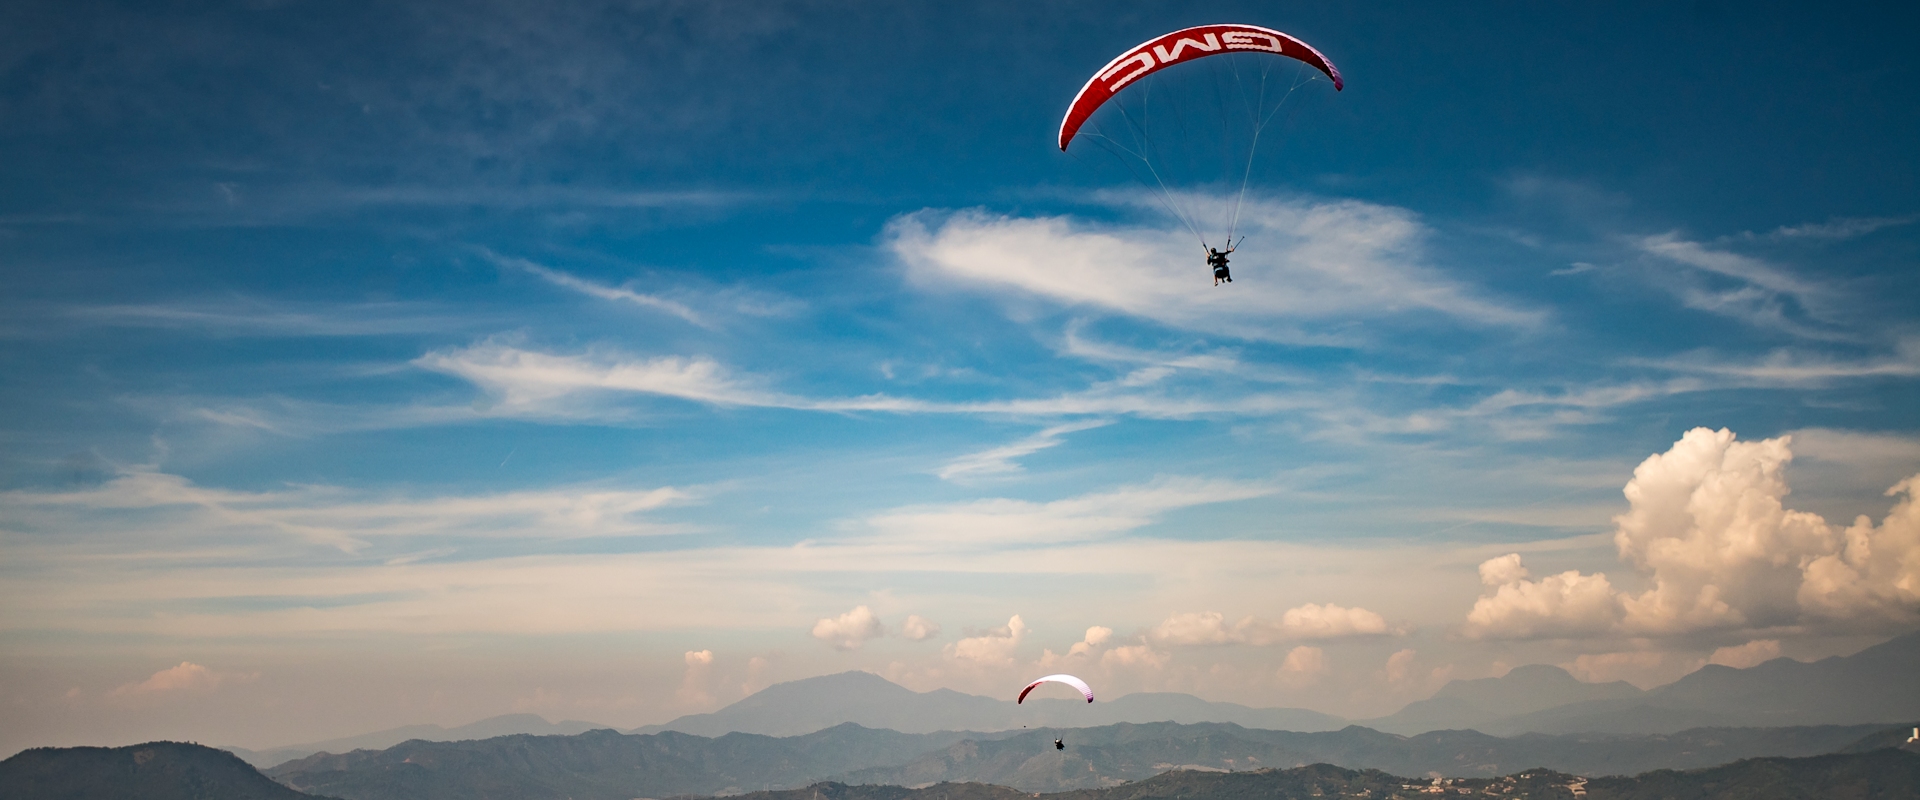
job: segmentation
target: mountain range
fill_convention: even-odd
[[[262,750],[252,750],[231,746],[222,748],[240,757],[256,767],[267,767],[319,753],[341,753],[364,749],[377,750],[385,749],[409,740],[452,741],[489,738],[517,734],[570,735],[612,726],[571,720],[553,723],[536,714],[522,713],[496,716],[462,726],[448,727],[432,724],[409,725],[353,736]]]
[[[902,734],[847,725],[801,737],[778,738],[736,733],[713,740],[676,732],[629,736],[605,729],[572,736],[510,736],[452,743],[408,742],[384,752],[314,757],[277,769],[278,784],[229,753],[191,744],[162,742],[119,748],[39,748],[0,762],[0,800],[305,800],[315,788],[355,800],[402,797],[417,800],[624,800],[719,776],[730,794],[755,781],[783,781],[801,773],[890,758],[953,738],[954,734]],[[993,744],[972,762],[1016,764],[1017,779],[1029,786],[1064,786],[1079,782],[1084,786],[1045,795],[1050,800],[1247,800],[1254,798],[1403,797],[1434,793],[1563,800],[1766,800],[1803,797],[1908,798],[1920,796],[1920,753],[1915,753],[1910,726],[1874,731],[1824,756],[1746,759],[1698,770],[1657,770],[1628,777],[1590,777],[1537,767],[1496,775],[1439,778],[1453,769],[1432,770],[1423,778],[1397,777],[1417,770],[1356,769],[1325,763],[1249,770],[1213,767],[1238,740],[1289,750],[1304,736],[1320,746],[1378,758],[1383,745],[1403,759],[1456,754],[1452,767],[1477,759],[1489,736],[1440,731],[1409,738],[1362,729],[1315,733],[1253,731],[1220,724],[1185,726],[1163,723],[1157,726],[1124,725],[1066,732],[1078,744],[1061,753],[1041,730],[958,742],[948,746]],[[917,789],[887,784],[834,781],[749,793],[751,800],[1014,800],[1042,795],[1014,785],[938,782]],[[1613,737],[1584,742],[1587,750],[1654,753],[1697,752],[1708,759],[1731,753],[1730,740],[1808,746],[1854,733],[1830,729],[1690,732],[1677,737]],[[1153,773],[1137,781],[1079,775],[1082,765],[1099,772],[1097,761],[1146,768]],[[1578,738],[1530,736],[1507,741],[1538,748],[1546,740]],[[1146,763],[1166,756],[1199,763]]]
[[[633,734],[675,731],[711,736],[738,732],[790,737],[845,723],[917,734],[943,730],[998,731],[1030,726],[1088,727],[1126,722],[1229,722],[1249,727],[1310,731],[1335,730],[1348,723],[1340,717],[1298,708],[1254,708],[1239,704],[1207,701],[1184,693],[1136,693],[1092,704],[1066,699],[1032,698],[1023,703],[941,689],[917,693],[870,673],[854,671],[777,684],[713,713],[683,716],[665,724],[632,729]]]
[[[1472,730],[1504,736],[1526,733],[1671,733],[1699,727],[1764,727],[1887,723],[1920,717],[1920,631],[1851,654],[1805,663],[1782,657],[1745,669],[1709,664],[1669,685],[1645,691],[1625,682],[1586,683],[1554,665],[1523,665],[1501,677],[1449,682],[1428,699],[1414,702],[1388,717],[1356,721],[1374,730],[1408,735],[1439,730]],[[788,737],[843,723],[918,733],[946,730],[1000,731],[1022,726],[1093,727],[1128,722],[1233,723],[1249,728],[1310,732],[1338,730],[1350,722],[1331,715],[1299,708],[1257,708],[1171,693],[1138,693],[1088,705],[1074,700],[1045,699],[1024,704],[946,690],[915,692],[866,672],[850,672],[778,684],[713,713],[683,716],[665,724],[632,729],[638,734],[671,730],[713,736],[735,731]]]
[[[871,785],[992,784],[1027,792],[1055,792],[1116,786],[1172,770],[1239,771],[1324,763],[1352,769],[1379,769],[1398,774],[1490,777],[1536,766],[1585,775],[1633,774],[1655,769],[1705,767],[1758,756],[1806,756],[1861,749],[1863,741],[1885,746],[1894,734],[1904,736],[1908,726],[1834,726],[1763,729],[1704,729],[1669,735],[1530,735],[1505,739],[1469,731],[1436,731],[1409,738],[1358,727],[1311,733],[1249,729],[1227,723],[1124,723],[1096,728],[969,733],[904,734],[847,724],[794,738],[732,733],[714,739],[675,732],[628,735],[605,729],[575,736],[512,736],[462,742],[408,742],[385,750],[316,755],[267,770],[268,775],[294,788],[357,800],[485,796],[562,797],[713,795],[798,787],[822,780]],[[1065,750],[1054,748],[1055,736],[1064,739]]]
[[[737,733],[711,738],[670,731],[644,735],[598,730],[574,736],[511,736],[455,742],[410,741],[382,751],[363,750],[340,755],[318,754],[266,770],[270,777],[301,790],[364,800],[411,798],[617,796],[622,798],[728,794],[793,786],[877,764],[898,763],[961,741],[969,733],[907,734],[847,724],[800,736],[781,738]]]
[[[1920,631],[1848,655],[1805,663],[1782,657],[1745,669],[1709,664],[1669,685],[1643,691],[1626,682],[1585,683],[1555,665],[1522,665],[1502,677],[1449,682],[1428,699],[1414,702],[1390,716],[1356,722],[1375,730],[1408,735],[1438,730],[1472,730],[1505,736],[1527,733],[1670,733],[1698,727],[1763,727],[1884,723],[1920,717]],[[1046,699],[1025,704],[945,690],[914,692],[870,673],[850,672],[779,684],[713,713],[684,716],[665,724],[632,729],[639,734],[672,730],[711,736],[737,731],[787,737],[846,722],[907,732],[1009,730],[1020,726],[1091,727],[1128,722],[1230,722],[1249,728],[1311,732],[1336,730],[1350,723],[1333,715],[1297,708],[1257,708],[1168,693],[1131,694],[1090,705],[1071,700]]]
[[[1502,677],[1448,682],[1429,699],[1413,702],[1395,714],[1357,723],[1381,732],[1408,735],[1444,730],[1471,730],[1503,737],[1524,734],[1669,734],[1695,728],[1883,724],[1920,716],[1920,631],[1845,656],[1804,663],[1781,657],[1744,670],[1710,664],[1669,685],[1643,691],[1625,682],[1585,683],[1554,665],[1519,666]],[[683,716],[665,724],[631,729],[626,733],[680,732],[712,737],[744,732],[777,737],[803,735],[845,723],[917,734],[959,730],[990,732],[1045,727],[1087,728],[1124,723],[1231,723],[1249,729],[1304,732],[1335,731],[1350,723],[1333,715],[1297,708],[1257,708],[1171,693],[1136,693],[1088,705],[1074,700],[1038,699],[1023,704],[943,689],[918,693],[866,672],[848,672],[777,684],[715,712]],[[454,741],[514,734],[568,735],[611,726],[575,721],[552,723],[534,714],[515,714],[453,728],[430,725],[409,726],[344,738],[258,751],[228,748],[257,766],[270,766],[314,754],[384,749],[412,739]]]
[[[1644,691],[1625,683],[1593,684],[1579,682],[1560,668],[1542,665],[1517,668],[1501,678],[1451,682],[1429,700],[1414,702],[1390,717],[1359,722],[1382,731],[1408,733],[1449,728],[1476,730],[1497,735],[1528,733],[1667,733],[1697,727],[1857,724],[1920,718],[1920,634],[1910,633],[1852,654],[1807,663],[1780,657],[1746,669],[1709,664],[1671,684]]]

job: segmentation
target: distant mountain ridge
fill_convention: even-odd
[[[1623,682],[1585,684],[1554,665],[1522,665],[1502,677],[1450,682],[1428,699],[1411,703],[1393,715],[1357,723],[1376,730],[1405,735],[1441,730],[1473,730],[1498,736],[1538,733],[1670,734],[1693,728],[1881,724],[1920,716],[1920,636],[1917,631],[1846,656],[1806,663],[1780,658],[1744,670],[1710,664],[1674,683],[1645,692]],[[1230,723],[1251,729],[1315,732],[1339,730],[1349,721],[1327,714],[1298,708],[1257,708],[1171,693],[1136,693],[1090,704],[1058,699],[1030,700],[1025,704],[942,689],[918,693],[867,672],[847,672],[776,684],[715,712],[683,716],[665,724],[629,729],[628,733],[682,732],[711,737],[737,731],[778,737],[802,735],[846,723],[909,733],[931,733],[942,730],[1005,731],[1044,726],[1081,728],[1126,723]],[[390,747],[408,739],[447,741],[511,734],[574,734],[605,726],[582,722],[551,723],[533,714],[499,716],[461,727],[410,726],[351,737],[257,752],[229,747],[258,766],[268,766],[313,754]]]
[[[1584,683],[1561,668],[1548,665],[1528,665],[1515,668],[1502,677],[1448,682],[1430,699],[1413,702],[1391,716],[1358,723],[1385,732],[1411,734],[1434,730],[1467,729],[1486,731],[1490,727],[1499,727],[1502,721],[1516,716],[1584,702],[1641,698],[1643,691],[1623,681],[1608,683]]]
[[[613,726],[570,720],[553,723],[536,714],[523,713],[494,716],[465,725],[448,728],[433,724],[411,725],[347,737],[256,751],[237,747],[222,747],[257,767],[265,768],[318,753],[341,753],[365,749],[382,750],[409,740],[450,741],[481,739],[514,734],[571,735],[598,729],[612,729]]]
[[[1504,678],[1448,684],[1430,701],[1416,702],[1390,717],[1362,722],[1378,729],[1406,733],[1443,727],[1469,728],[1501,736],[1523,733],[1668,733],[1696,727],[1766,727],[1808,725],[1888,723],[1920,716],[1920,631],[1900,636],[1852,654],[1805,663],[1782,657],[1744,669],[1709,664],[1673,683],[1643,692],[1624,684],[1581,684],[1554,666],[1519,667]],[[1537,700],[1548,697],[1568,698],[1565,704],[1545,706]]]
[[[1126,722],[1229,722],[1252,727],[1313,731],[1334,730],[1348,724],[1341,718],[1302,708],[1254,708],[1237,704],[1206,701],[1190,695],[1171,693],[1136,693],[1094,703],[1048,698],[1030,699],[1024,704],[945,689],[917,693],[869,672],[852,671],[777,684],[715,712],[683,716],[664,724],[630,729],[631,733],[654,733],[671,730],[707,736],[736,732],[792,737],[844,723],[911,733],[929,733],[940,730],[1000,731],[1029,726],[1091,727]]]
[[[1782,657],[1744,670],[1709,664],[1673,683],[1645,692],[1625,682],[1585,683],[1555,665],[1526,665],[1498,678],[1452,681],[1426,700],[1412,702],[1395,714],[1357,723],[1377,730],[1407,735],[1438,730],[1473,730],[1505,736],[1527,733],[1672,733],[1692,728],[1875,724],[1920,717],[1920,633],[1916,631],[1849,655],[1805,663]],[[1048,698],[1018,706],[1009,701],[944,690],[914,692],[870,673],[849,672],[778,684],[713,713],[684,716],[665,724],[632,729],[639,734],[673,730],[710,736],[736,731],[787,737],[846,722],[907,732],[1012,730],[1020,726],[1091,727],[1123,723],[1176,722],[1228,722],[1251,728],[1308,732],[1338,730],[1349,721],[1327,714],[1299,708],[1256,708],[1167,693],[1135,693],[1090,704]]]

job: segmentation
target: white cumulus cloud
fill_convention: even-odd
[[[1272,621],[1249,615],[1230,626],[1221,612],[1189,612],[1173,615],[1154,627],[1148,634],[1149,641],[1167,645],[1208,645],[1241,644],[1265,645],[1287,640],[1336,638],[1387,634],[1391,632],[1383,616],[1363,608],[1348,608],[1336,605],[1308,603],[1285,611],[1279,621]]]
[[[1310,646],[1297,646],[1289,651],[1278,672],[1281,683],[1296,688],[1313,684],[1327,671],[1325,654],[1322,648]]]
[[[1468,615],[1465,632],[1476,638],[1568,637],[1603,633],[1654,636],[1825,623],[1847,628],[1899,628],[1920,622],[1920,510],[1913,501],[1920,474],[1896,484],[1887,493],[1900,499],[1879,526],[1863,515],[1843,530],[1814,514],[1787,509],[1785,468],[1792,458],[1790,437],[1741,443],[1731,431],[1700,428],[1687,432],[1671,449],[1642,461],[1624,490],[1631,510],[1615,518],[1614,541],[1622,561],[1641,576],[1648,588],[1636,594],[1617,591],[1603,575],[1568,571],[1533,581],[1516,553],[1487,561],[1480,569],[1486,591]]]
[[[1287,610],[1283,615],[1277,630],[1289,638],[1333,638],[1353,636],[1386,634],[1388,630],[1385,620],[1377,613],[1361,608],[1347,608],[1332,604],[1308,604]]]
[[[1708,663],[1743,669],[1780,657],[1781,653],[1780,641],[1771,639],[1751,641],[1743,645],[1717,648],[1708,659]]]
[[[867,605],[861,605],[836,617],[819,619],[812,629],[811,635],[839,650],[858,650],[867,640],[884,635],[884,627],[875,613]]]
[[[244,681],[258,678],[257,672],[244,674],[220,672],[195,663],[183,661],[178,665],[155,672],[145,680],[121,685],[109,694],[120,697],[163,694],[187,691],[202,691],[211,690],[231,681]]]
[[[947,656],[955,659],[989,665],[1009,665],[1013,663],[1015,650],[1022,642],[1029,629],[1019,615],[1013,615],[1006,625],[976,636],[964,638],[947,646],[945,650]]]
[[[1629,650],[1626,651],[1583,654],[1562,666],[1580,680],[1591,683],[1604,683],[1623,680],[1643,688],[1667,684],[1699,668],[1705,662],[1697,656],[1660,650]]]
[[[711,705],[714,701],[711,691],[712,676],[715,659],[714,654],[709,648],[697,651],[686,651],[683,656],[685,667],[682,684],[675,696],[683,703],[695,707],[703,707]]]
[[[1093,652],[1111,640],[1114,632],[1111,628],[1100,626],[1091,626],[1087,630],[1082,641],[1074,644],[1069,650],[1069,655],[1081,655]]]
[[[1389,655],[1384,668],[1384,676],[1388,684],[1398,686],[1408,683],[1413,677],[1413,667],[1417,651],[1411,648],[1406,648]]]
[[[1170,659],[1170,654],[1156,649],[1145,643],[1112,648],[1101,654],[1101,662],[1104,666],[1155,669],[1163,668]]]
[[[1916,504],[1916,495],[1920,495],[1920,474],[1892,486],[1886,494],[1902,498],[1878,527],[1863,514],[1841,533],[1837,551],[1818,556],[1807,564],[1797,598],[1802,606],[1818,616],[1843,619],[1858,617],[1909,622],[1920,616],[1920,504]]]
[[[1114,632],[1111,628],[1095,625],[1087,629],[1082,640],[1071,645],[1064,655],[1057,653],[1050,649],[1044,650],[1041,658],[1038,663],[1042,666],[1050,669],[1062,667],[1070,661],[1080,661],[1110,654],[1101,652],[1113,641]],[[1139,654],[1130,654],[1119,658],[1132,658]]]
[[[923,641],[938,635],[942,629],[938,624],[919,615],[909,615],[901,626],[901,633],[902,637],[912,641]]]
[[[1466,628],[1468,635],[1475,638],[1524,638],[1584,635],[1604,632],[1615,626],[1621,613],[1613,589],[1604,574],[1583,575],[1576,571],[1569,571],[1532,581],[1518,554],[1508,554],[1483,563],[1479,570],[1488,593],[1479,599],[1469,613]]]

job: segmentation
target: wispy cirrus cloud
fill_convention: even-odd
[[[169,303],[116,304],[72,307],[64,311],[63,317],[86,325],[187,331],[211,336],[318,337],[386,336],[468,330],[498,322],[483,313],[454,313],[441,305],[426,303],[383,303],[317,304],[242,297]]]
[[[144,468],[131,468],[97,486],[64,491],[13,491],[0,493],[0,509],[6,509],[17,529],[56,529],[89,517],[106,518],[130,514],[146,518],[144,536],[156,541],[252,543],[300,541],[334,547],[348,553],[363,551],[373,542],[423,538],[470,539],[519,538],[554,539],[602,536],[656,535],[685,529],[646,520],[642,514],[694,500],[695,494],[680,488],[619,489],[580,487],[461,496],[425,497],[387,496],[329,486],[294,486],[272,491],[246,491],[200,486],[181,476]]]
[[[697,189],[646,191],[552,185],[450,187],[446,186],[404,185],[375,187],[342,187],[330,192],[302,190],[302,195],[327,200],[344,207],[386,206],[481,207],[512,209],[548,207],[586,207],[616,209],[643,209],[734,206],[771,199],[766,193],[731,190]]]
[[[740,374],[708,356],[665,356],[637,358],[609,352],[554,354],[520,348],[498,341],[487,341],[469,347],[431,352],[414,361],[415,366],[463,378],[499,399],[493,414],[576,419],[611,397],[639,395],[665,397],[725,407],[758,407],[830,412],[872,412],[1038,416],[1091,415],[1131,415],[1160,418],[1178,418],[1227,413],[1270,414],[1301,407],[1300,399],[1259,391],[1228,396],[1175,390],[1155,385],[1164,373],[1136,374],[1053,396],[960,402],[908,398],[876,393],[851,397],[819,398],[772,390],[766,378]]]
[[[901,508],[864,518],[858,528],[891,542],[939,543],[968,548],[994,547],[1023,542],[1066,542],[1090,540],[1121,534],[1150,525],[1165,514],[1183,508],[1252,499],[1276,494],[1280,488],[1269,483],[1169,476],[1144,484],[1047,502],[995,498],[963,503]]]
[[[1920,436],[1909,434],[1879,433],[1822,428],[1798,429],[1790,433],[1796,458],[1841,463],[1866,464],[1891,466],[1920,464]]]
[[[483,249],[482,255],[498,266],[527,272],[559,287],[600,299],[627,303],[667,313],[704,328],[714,328],[713,324],[684,304],[655,295],[639,292],[625,286],[609,286],[597,283],[521,258],[505,256]]]
[[[1086,420],[1049,427],[1015,442],[962,456],[947,463],[934,472],[942,479],[953,482],[964,482],[1020,472],[1022,468],[1016,459],[1062,444],[1066,434],[1112,425],[1111,420]]]
[[[1770,328],[1802,338],[1825,341],[1853,341],[1861,337],[1840,324],[1841,295],[1834,289],[1798,276],[1765,261],[1681,238],[1676,232],[1634,239],[1634,246],[1646,253],[1736,282],[1735,287],[1715,286],[1696,281],[1663,281],[1687,307],[1740,320],[1757,327]]]
[[[1274,365],[1249,361],[1233,349],[1216,347],[1194,352],[1146,350],[1099,340],[1087,334],[1082,320],[1066,326],[1058,351],[1061,355],[1096,363],[1136,365],[1142,369],[1134,374],[1166,376],[1179,372],[1225,375],[1253,381],[1271,383],[1303,382],[1310,379],[1304,374]]]
[[[1823,240],[1838,241],[1864,236],[1883,229],[1908,225],[1920,220],[1920,214],[1909,214],[1904,216],[1885,217],[1834,218],[1822,223],[1804,223],[1797,225],[1784,225],[1762,234],[1744,232],[1737,237],[1745,240],[1764,239],[1779,241],[1794,240]]]
[[[1258,243],[1239,254],[1240,262],[1271,277],[1209,292],[1197,247],[1184,231],[1167,228],[1094,224],[1068,217],[1015,217],[975,211],[913,214],[891,222],[884,243],[917,282],[968,285],[1047,299],[1064,305],[1100,309],[1177,327],[1257,339],[1322,344],[1357,344],[1354,340],[1325,326],[1330,321],[1418,311],[1434,312],[1471,326],[1532,327],[1544,320],[1542,313],[1491,300],[1424,263],[1421,247],[1424,229],[1409,211],[1353,201],[1265,201],[1248,202],[1241,218]],[[1232,200],[1194,195],[1182,200],[1197,209],[1224,205]],[[1130,195],[1110,195],[1104,201],[1129,206],[1150,201]]]
[[[176,194],[162,208],[141,210],[151,218],[195,228],[246,228],[264,226],[314,224],[359,216],[402,214],[429,215],[479,211],[496,214],[539,213],[566,214],[578,217],[710,216],[729,209],[775,199],[766,193],[704,188],[646,191],[547,184],[507,185],[482,183],[453,164],[438,183],[373,185],[216,181],[199,190]],[[100,226],[124,224],[128,216],[122,211],[96,212],[75,221]]]
[[[558,355],[517,348],[493,340],[469,347],[431,352],[414,361],[419,367],[456,376],[492,391],[509,410],[535,410],[580,393],[592,391],[635,393],[670,397],[725,406],[791,407],[803,401],[768,391],[737,378],[726,367],[706,356],[666,356],[636,360],[612,355]]]
[[[587,553],[553,552],[539,545],[571,538],[668,533],[687,529],[648,520],[653,513],[696,500],[688,490],[567,487],[492,495],[396,497],[334,487],[294,487],[268,492],[198,486],[178,476],[146,471],[82,491],[0,493],[7,581],[0,583],[0,630],[131,632],[163,637],[326,636],[345,631],[535,633],[810,626],[844,644],[873,630],[863,614],[845,612],[849,575],[870,586],[907,576],[953,576],[976,590],[1037,574],[1121,577],[1155,584],[1154,593],[1099,601],[1118,616],[1150,622],[1123,608],[1219,603],[1271,582],[1275,574],[1296,574],[1288,592],[1350,591],[1352,582],[1330,565],[1355,562],[1432,563],[1434,554],[1399,554],[1256,540],[1192,540],[1150,535],[1146,530],[1179,510],[1257,498],[1279,491],[1269,484],[1175,476],[1044,501],[1000,499],[891,508],[843,520],[836,535],[793,543],[746,544],[681,537],[662,546]],[[714,596],[673,616],[650,612],[689,592]],[[922,612],[951,617],[972,607],[949,599],[919,601]],[[938,629],[924,619],[901,630],[921,639]],[[342,532],[357,540],[342,552],[335,541]]]
[[[1636,243],[1640,249],[1676,262],[1746,282],[1770,291],[1796,297],[1820,296],[1824,289],[1758,259],[1722,250],[1712,249],[1701,243],[1682,239],[1676,231],[1640,238]]]
[[[769,377],[739,372],[707,356],[636,357],[606,351],[565,354],[529,350],[498,340],[426,354],[413,364],[466,380],[495,398],[483,415],[562,421],[622,420],[634,413],[622,398],[660,397],[725,407],[773,408],[833,413],[866,412],[1033,417],[1089,416],[1179,419],[1220,415],[1257,416],[1296,415],[1323,423],[1329,432],[1346,431],[1361,435],[1438,433],[1470,425],[1487,428],[1507,438],[1536,438],[1558,427],[1603,422],[1602,412],[1682,394],[1758,383],[1738,366],[1702,360],[1698,365],[1676,360],[1629,363],[1694,374],[1671,378],[1601,382],[1583,385],[1495,388],[1465,403],[1394,399],[1369,387],[1420,383],[1371,375],[1321,382],[1311,391],[1279,391],[1248,385],[1193,384],[1173,380],[1182,374],[1224,374],[1264,382],[1297,382],[1291,374],[1271,375],[1221,354],[1160,355],[1074,340],[1069,346],[1080,352],[1139,366],[1114,378],[1050,396],[963,401],[951,401],[878,394],[825,398],[775,390]],[[1059,435],[1086,428],[1072,426],[957,460],[944,469],[949,477],[1009,472],[1010,460],[1057,444]],[[1828,366],[1833,374],[1905,374],[1905,361],[1867,367]]]
[[[1697,353],[1657,360],[1634,360],[1627,363],[1678,372],[1717,377],[1719,386],[1728,387],[1744,386],[1818,387],[1849,379],[1911,377],[1920,375],[1920,339],[1902,339],[1895,344],[1894,352],[1884,355],[1851,358],[1783,349],[1755,359],[1732,359],[1705,353]]]

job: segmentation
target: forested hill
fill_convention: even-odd
[[[1374,770],[1352,770],[1326,765],[1232,773],[1177,771],[1121,786],[1034,796],[995,785],[942,783],[918,789],[828,783],[792,790],[753,793],[729,800],[1030,800],[1036,796],[1042,800],[1328,800],[1332,798],[1367,798],[1371,800],[1413,800],[1441,796],[1491,797],[1522,800],[1802,800],[1806,798],[1846,798],[1850,800],[1910,800],[1920,796],[1920,756],[1892,748],[1866,753],[1791,759],[1754,759],[1702,770],[1652,772],[1640,776],[1590,779],[1546,770],[1530,770],[1503,777],[1456,779],[1408,778]]]
[[[156,742],[124,747],[34,748],[0,762],[0,800],[315,800],[316,796],[299,792],[271,780],[238,757],[226,751],[194,744],[173,742]]]

